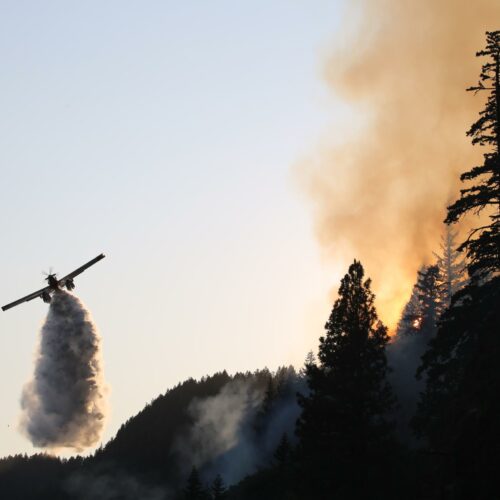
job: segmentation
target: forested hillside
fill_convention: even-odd
[[[168,391],[151,402],[138,414],[123,424],[115,437],[91,457],[62,460],[44,455],[8,457],[0,460],[0,498],[74,498],[86,498],[104,485],[119,498],[134,498],[135,488],[142,495],[149,495],[153,492],[179,492],[195,466],[203,481],[210,482],[220,473],[236,482],[245,475],[269,464],[284,435],[294,443],[294,425],[299,411],[295,394],[304,388],[304,378],[291,367],[284,367],[273,373],[266,369],[250,373],[239,373],[232,376],[222,372],[198,381],[190,379]],[[134,483],[131,492],[129,483]]]

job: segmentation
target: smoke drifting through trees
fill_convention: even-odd
[[[429,347],[429,343],[436,336],[441,316],[450,305],[452,296],[467,284],[467,275],[463,255],[455,250],[458,245],[455,240],[456,234],[448,225],[443,236],[440,253],[435,253],[436,264],[422,267],[418,272],[418,276],[410,298],[404,308],[392,342],[387,347],[387,357],[393,371],[388,375],[399,401],[396,418],[399,436],[406,444],[415,445],[417,441],[410,427],[410,422],[415,413],[419,396],[425,387],[425,374],[417,378],[417,371],[422,363],[422,357]]]
[[[479,65],[473,56],[483,42],[485,29],[494,28],[500,17],[500,3],[496,0],[454,0],[406,2],[396,0],[361,1],[355,3],[362,15],[357,29],[345,34],[341,49],[330,57],[325,68],[326,78],[333,91],[353,104],[369,120],[349,143],[324,149],[313,158],[300,164],[300,178],[314,202],[317,235],[327,254],[345,264],[354,256],[362,260],[373,279],[380,316],[393,328],[410,293],[417,269],[432,256],[432,250],[437,248],[446,206],[456,195],[459,183],[459,173],[473,163],[479,152],[472,150],[464,132],[464,124],[472,122],[476,115],[478,102],[465,93],[465,88],[476,81]],[[343,123],[337,123],[338,128],[347,126]]]
[[[194,420],[194,424],[189,433],[188,439],[179,442],[179,450],[184,457],[186,465],[200,467],[217,459],[221,460],[227,452],[232,452],[233,459],[224,464],[225,472],[224,477],[230,482],[234,482],[253,468],[254,456],[255,452],[252,448],[252,443],[249,436],[252,419],[255,415],[261,402],[263,394],[251,381],[236,380],[225,385],[217,395],[206,399],[193,401],[190,407],[190,413]]]
[[[78,298],[68,293],[61,291],[54,294],[46,320],[41,330],[33,379],[24,388],[21,401],[22,409],[21,429],[29,438],[34,446],[52,449],[70,448],[80,451],[96,444],[100,437],[105,418],[105,389],[100,358],[100,338],[90,315]]]
[[[176,443],[179,465],[183,465],[184,473],[186,477],[192,466],[200,469],[202,479],[210,481],[219,473],[227,484],[232,485],[269,463],[284,433],[294,442],[294,434],[295,422],[301,412],[296,399],[296,391],[307,392],[304,379],[296,374],[292,367],[282,367],[274,375],[268,374],[269,382],[266,389],[262,382],[262,374],[248,375],[236,378],[224,385],[216,395],[201,399],[196,399],[190,404],[189,413],[193,424],[187,433],[179,436]],[[269,391],[271,384],[273,389]]]

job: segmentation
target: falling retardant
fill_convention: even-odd
[[[28,436],[34,446],[55,450],[65,448],[81,451],[98,443],[105,422],[106,410],[105,398],[107,390],[103,380],[100,345],[100,337],[88,311],[77,297],[64,291],[57,291],[53,296],[49,311],[40,333],[33,378],[24,387],[21,400],[22,412],[21,431]]]

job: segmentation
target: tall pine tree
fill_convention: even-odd
[[[410,298],[404,308],[397,326],[396,335],[399,339],[404,336],[418,334],[421,323],[422,315],[422,308],[419,297],[418,282],[413,287]]]
[[[207,495],[202,485],[197,468],[193,466],[190,474],[187,479],[183,497],[186,500],[205,500]]]
[[[419,274],[417,283],[418,295],[419,301],[421,305],[421,315],[419,327],[420,335],[424,337],[426,343],[435,335],[437,328],[437,323],[442,310],[440,284],[440,277],[438,265],[432,265],[424,268]]]
[[[458,244],[456,240],[458,232],[447,224],[445,232],[441,239],[440,249],[440,253],[435,255],[437,259],[437,265],[439,269],[439,282],[441,302],[443,310],[450,306],[453,295],[463,287],[466,283],[466,279],[465,275],[466,267],[465,260],[462,253],[457,250]]]
[[[301,472],[301,483],[305,490],[303,497],[308,499],[331,498],[338,494],[340,498],[369,498],[362,495],[374,495],[377,489],[384,486],[384,481],[379,476],[381,463],[389,458],[383,455],[390,440],[392,427],[387,418],[394,405],[394,398],[386,379],[387,367],[385,348],[389,338],[386,327],[377,319],[370,279],[364,279],[364,271],[360,262],[354,261],[341,282],[337,299],[325,328],[327,334],[320,338],[318,364],[310,363],[305,366],[310,395],[298,397],[302,412],[297,424],[296,432],[299,439],[297,454]]]
[[[227,496],[227,490],[223,480],[220,474],[217,474],[211,486],[210,491],[211,496],[209,497],[213,500],[224,500]]]
[[[490,274],[497,274],[499,269],[500,253],[499,227],[500,207],[500,31],[486,32],[486,48],[476,54],[481,57],[487,57],[488,61],[483,65],[478,84],[466,90],[476,92],[488,92],[485,108],[480,113],[480,117],[471,127],[467,133],[472,139],[473,144],[488,147],[487,151],[483,156],[483,163],[462,174],[461,180],[471,184],[461,190],[461,197],[448,208],[447,223],[453,223],[468,213],[479,214],[486,209],[487,222],[473,230],[460,248],[466,251],[469,261],[469,270],[472,275],[482,278]]]
[[[500,487],[496,465],[500,443],[500,429],[498,423],[500,412],[500,364],[500,337],[497,332],[500,321],[500,286],[498,240],[500,144],[500,31],[487,32],[487,47],[477,56],[488,56],[488,61],[482,68],[479,85],[468,90],[489,92],[489,96],[479,119],[468,132],[473,143],[488,147],[483,164],[462,175],[462,180],[476,182],[470,187],[463,190],[461,198],[449,208],[447,222],[453,222],[468,212],[476,213],[484,210],[489,222],[475,229],[461,247],[467,253],[470,282],[453,297],[450,308],[443,314],[438,334],[431,342],[430,348],[424,356],[420,372],[426,375],[426,388],[421,399],[415,420],[415,427],[428,441],[431,455],[437,458],[435,484],[443,491],[453,491],[456,499],[484,499],[497,498]]]
[[[429,266],[423,266],[418,272],[418,277],[410,298],[403,311],[402,316],[398,324],[397,335],[402,336],[410,335],[419,337],[423,345],[427,345],[428,341],[435,335],[439,317],[442,311],[442,304],[441,279],[438,265],[431,265]]]

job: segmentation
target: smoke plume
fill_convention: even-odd
[[[106,389],[103,382],[100,354],[100,338],[90,315],[78,298],[63,291],[59,291],[54,294],[46,320],[41,329],[33,379],[24,386],[21,402],[22,410],[21,429],[29,438],[34,446],[52,449],[69,448],[80,451],[96,444],[100,437],[105,418],[105,397]]]
[[[207,398],[194,400],[190,406],[189,411],[193,421],[193,425],[186,437],[178,443],[179,449],[188,470],[193,465],[200,468],[222,459],[228,452],[238,450],[238,457],[233,456],[231,463],[218,472],[222,473],[225,480],[230,483],[236,482],[243,474],[253,470],[255,458],[255,451],[248,438],[251,433],[251,423],[258,409],[263,397],[263,392],[257,388],[252,380],[234,380],[225,385],[217,395]]]
[[[373,280],[382,319],[393,327],[411,290],[415,273],[438,246],[446,205],[457,196],[460,173],[474,165],[482,152],[472,147],[465,133],[482,107],[481,97],[465,92],[465,88],[477,81],[481,63],[475,56],[476,51],[483,48],[485,30],[497,29],[500,21],[500,2],[496,0],[422,0],[418,1],[392,0],[359,0],[349,4],[347,19],[356,20],[341,35],[338,47],[325,64],[325,77],[333,92],[350,104],[356,126],[338,119],[332,135],[321,150],[299,164],[299,176],[314,204],[316,232],[326,254],[346,266],[355,257],[362,261]],[[346,128],[353,130],[349,140],[340,144],[338,138]]]
[[[270,463],[280,440],[285,432],[294,443],[294,427],[300,411],[296,398],[296,391],[305,389],[305,381],[294,373],[289,374],[287,391],[276,398],[267,412],[262,414],[262,403],[265,396],[265,387],[260,386],[254,377],[233,380],[222,387],[219,393],[214,396],[195,400],[191,403],[189,411],[194,423],[188,433],[180,438],[177,444],[177,449],[186,474],[193,465],[200,469],[205,480],[210,481],[219,473],[227,484],[232,485]]]

